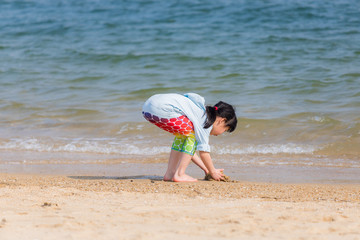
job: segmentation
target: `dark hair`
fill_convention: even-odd
[[[237,119],[235,111],[235,108],[231,105],[221,101],[213,106],[206,106],[206,113],[207,117],[205,122],[204,124],[204,128],[206,129],[213,125],[215,121],[217,116],[221,117],[226,119],[226,124],[229,128],[228,132],[233,132],[235,129],[237,125]]]

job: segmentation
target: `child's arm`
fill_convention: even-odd
[[[209,172],[207,168],[206,167],[203,162],[196,153],[195,153],[192,158],[192,161],[198,166],[205,172],[205,174],[206,176]]]
[[[224,175],[222,172],[224,169],[215,169],[209,152],[200,151],[200,157],[206,167],[214,180],[219,181],[222,179],[223,179]]]

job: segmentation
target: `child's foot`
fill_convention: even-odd
[[[172,181],[174,174],[170,174],[166,173],[163,178],[164,181]]]
[[[163,181],[172,181],[172,178],[169,178],[164,176]]]
[[[177,182],[197,182],[198,180],[194,178],[193,178],[190,176],[185,174],[181,176],[180,176],[176,174],[175,174],[173,178],[172,177],[172,181]]]

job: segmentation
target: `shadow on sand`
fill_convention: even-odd
[[[69,178],[83,180],[146,180],[163,181],[163,177],[162,176],[150,175],[138,175],[134,176],[124,176],[120,177],[112,176],[68,176]]]

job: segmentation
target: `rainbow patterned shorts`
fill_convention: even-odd
[[[152,114],[147,112],[142,112],[145,119],[162,129],[175,135],[175,138],[172,145],[172,149],[177,151],[186,153],[190,155],[194,155],[197,146],[197,142],[195,138],[193,123],[184,115],[174,118],[166,119],[168,118],[161,118]]]

